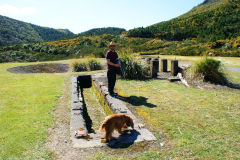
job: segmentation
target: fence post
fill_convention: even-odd
[[[151,72],[151,76],[152,78],[156,78],[157,76],[158,71],[159,73],[159,59],[157,58],[153,59],[152,58],[150,66]]]
[[[171,74],[172,76],[176,76],[178,72],[178,60],[172,60],[171,63]]]
[[[167,72],[168,68],[167,70],[168,66],[168,62],[167,59],[161,59],[161,72]]]

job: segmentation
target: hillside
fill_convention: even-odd
[[[178,17],[178,18],[182,18],[187,17],[192,15],[201,13],[215,9],[219,7],[221,7],[226,0],[205,0],[205,1],[198,5],[188,12]]]
[[[45,27],[43,27],[28,23],[20,21],[0,15],[0,46],[30,42],[38,42],[56,40],[62,39],[69,36],[73,35],[73,33],[66,29],[56,29]]]
[[[83,32],[77,35],[80,36],[94,36],[106,34],[119,35],[123,32],[126,31],[125,29],[121,28],[112,27],[109,27],[105,28],[97,28],[91,29],[85,32]]]
[[[134,37],[157,38],[169,40],[174,40],[195,39],[205,42],[210,41],[214,41],[222,39],[229,39],[234,38],[240,35],[240,0],[206,0],[201,4],[194,8],[189,12],[183,15],[168,21],[155,24],[145,28],[139,28],[128,31],[127,34],[128,37]]]

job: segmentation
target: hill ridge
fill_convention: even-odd
[[[67,29],[56,29],[48,27],[44,27],[29,23],[18,20],[5,16],[0,15],[0,46],[30,42],[38,42],[55,40],[59,40],[69,36],[75,35],[72,32]]]
[[[240,29],[239,31],[240,25],[240,2],[237,0],[219,0],[214,3],[207,3],[203,5],[200,4],[198,7],[183,15],[167,21],[154,24],[145,28],[139,28],[127,31],[127,37],[157,38],[169,40],[178,40],[191,39],[195,38],[201,41],[213,41],[223,39],[236,38],[234,37],[240,36]],[[197,8],[203,6],[207,6],[206,10],[203,12],[196,12]]]

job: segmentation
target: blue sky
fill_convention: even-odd
[[[128,30],[138,27],[144,27],[163,21],[169,20],[187,12],[205,0],[0,0],[0,15],[2,15],[27,22],[38,25],[55,28],[66,28],[75,33],[79,33],[93,28],[110,27],[117,27],[124,28]]]

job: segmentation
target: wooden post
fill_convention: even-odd
[[[159,62],[158,58],[154,59],[153,60],[152,58],[150,67],[151,71],[151,76],[152,78],[156,78],[157,76],[158,71],[159,73]]]
[[[172,60],[171,63],[171,74],[172,76],[176,76],[178,72],[178,60]]]
[[[168,68],[167,70],[168,66],[168,62],[167,59],[161,59],[161,72],[167,72]]]

